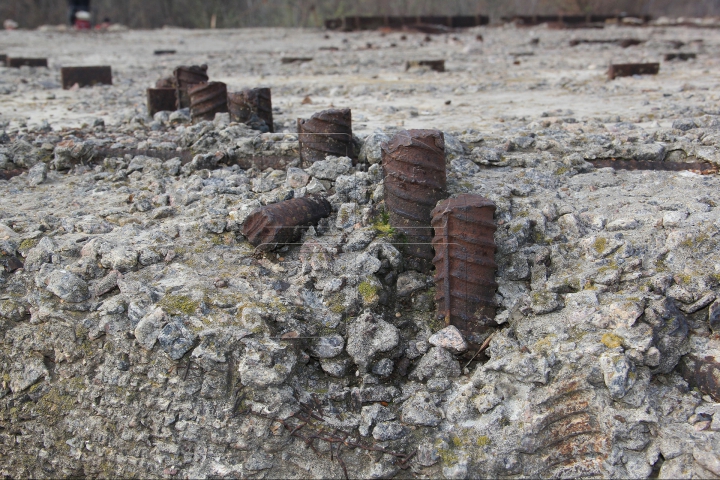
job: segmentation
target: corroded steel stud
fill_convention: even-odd
[[[176,68],[173,73],[176,81],[177,88],[178,108],[190,108],[190,100],[188,90],[191,87],[199,84],[208,82],[207,65],[202,65],[200,66],[181,66]]]
[[[227,87],[225,83],[219,82],[209,82],[190,87],[188,91],[190,98],[190,108],[193,121],[204,120],[213,120],[216,113],[228,112],[227,99]]]
[[[384,172],[385,203],[389,211],[390,224],[405,236],[406,244],[404,248],[410,267],[427,273],[432,267],[431,263],[434,257],[432,243],[431,212],[439,200],[446,198],[446,170],[443,132],[436,130],[409,130],[400,132],[388,142],[382,145],[382,161]]]
[[[254,115],[263,120],[269,128],[269,132],[274,133],[273,122],[271,92],[271,88],[256,88],[254,89],[247,89],[240,92],[232,93],[228,93],[228,109],[232,120],[244,123],[248,121]]]
[[[496,226],[493,216],[496,206],[492,201],[478,195],[466,194],[440,202],[432,212],[432,224],[435,234],[432,242],[435,252],[434,263],[436,270],[435,274],[437,314],[438,318],[443,318],[447,324],[453,324],[469,338],[485,331],[487,327],[496,325],[494,320],[496,307],[494,298],[496,289],[495,274],[497,267],[494,258],[496,248],[494,237]]]
[[[70,89],[76,84],[81,87],[100,85],[112,85],[112,70],[110,66],[83,66],[79,67],[65,67],[61,68],[61,81],[63,89]]]
[[[331,214],[331,205],[325,198],[313,195],[300,198],[296,198],[265,206],[253,211],[245,222],[243,228],[243,234],[256,249],[262,251],[269,251],[281,245],[297,241],[300,237],[303,230],[312,225],[317,225],[320,219],[327,217]]]
[[[324,160],[327,155],[339,157],[346,156],[355,160],[354,148],[352,134],[352,118],[350,109],[330,109],[316,113],[309,119],[297,119],[298,135],[302,165],[308,166],[317,161]]]
[[[611,64],[608,71],[608,77],[611,81],[617,77],[622,77],[636,75],[644,75],[646,74],[655,75],[659,73],[660,63],[632,63],[630,64]]]
[[[149,88],[147,91],[147,106],[149,115],[153,116],[160,111],[176,111],[176,90],[173,88]]]

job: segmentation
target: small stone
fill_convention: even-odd
[[[43,378],[49,375],[49,373],[42,359],[34,356],[29,358],[24,358],[20,369],[11,372],[10,375],[9,387],[13,393],[18,393],[28,388]]]
[[[350,359],[346,358],[336,358],[338,357],[330,359],[320,359],[320,365],[324,372],[333,377],[341,378],[346,375],[351,363]]]
[[[673,129],[677,129],[683,131],[687,131],[696,128],[697,126],[695,122],[692,118],[686,118],[682,119],[678,119],[673,121],[672,126]]]
[[[563,305],[561,296],[552,292],[544,292],[541,291],[537,292],[533,292],[531,297],[532,301],[531,307],[533,312],[537,315],[546,314],[554,311],[562,307]]]
[[[152,349],[157,339],[161,332],[162,327],[167,323],[167,317],[165,313],[161,308],[157,308],[152,312],[141,319],[138,323],[134,331],[135,337],[139,344],[148,350]]]
[[[461,333],[455,326],[450,325],[432,335],[428,340],[431,345],[444,348],[454,354],[460,354],[468,350],[468,346]]]
[[[344,346],[344,340],[342,336],[336,334],[334,335],[324,336],[316,339],[312,344],[309,349],[310,354],[315,357],[327,359],[336,357],[342,353]]]
[[[78,303],[86,300],[91,297],[88,286],[86,282],[76,275],[64,270],[55,270],[47,277],[47,290],[54,294],[63,300],[73,303]]]
[[[411,397],[403,404],[401,418],[403,422],[412,425],[418,425],[434,427],[438,425],[442,419],[442,415],[440,411],[435,405],[431,396],[425,392],[419,392]]]
[[[137,267],[139,255],[137,251],[124,247],[118,247],[101,256],[100,264],[105,268],[111,268],[123,273],[131,271]]]
[[[334,157],[328,156],[325,160],[317,161],[307,168],[307,173],[318,179],[334,181],[341,175],[346,174],[352,170],[352,160],[348,157]]]
[[[684,211],[669,211],[664,214],[662,220],[662,224],[664,228],[673,228],[680,227],[682,222],[688,215],[688,213]]]
[[[635,382],[635,369],[633,364],[626,359],[625,355],[612,352],[605,352],[599,359],[605,382],[610,392],[611,396],[615,399],[619,399],[625,396]]]
[[[405,427],[401,424],[397,422],[380,422],[374,427],[372,437],[379,441],[387,441],[400,439],[406,435]]]
[[[379,376],[384,378],[389,376],[392,374],[394,367],[394,363],[391,359],[387,358],[383,358],[373,365],[372,369],[372,373]]]
[[[410,379],[421,381],[436,377],[452,378],[460,375],[460,369],[459,362],[453,358],[451,354],[445,349],[438,347],[433,347],[430,351],[423,356],[409,376]]]
[[[399,332],[397,328],[381,319],[374,317],[372,313],[366,312],[357,319],[351,322],[348,328],[347,352],[353,359],[363,372],[365,372],[371,360],[377,353],[386,352],[398,345],[399,341]]]
[[[306,192],[309,194],[314,194],[323,193],[327,191],[324,185],[317,179],[313,178],[306,186]]]
[[[429,277],[413,270],[399,274],[396,286],[397,295],[400,297],[407,297],[420,290],[426,289],[430,284]]]
[[[31,168],[28,172],[28,184],[32,186],[37,186],[44,182],[47,178],[48,167],[44,162],[40,162]]]
[[[174,320],[165,326],[158,335],[157,340],[163,350],[174,360],[180,360],[187,352],[193,348],[195,340],[197,337],[181,320]]]
[[[640,223],[636,219],[624,218],[620,218],[608,223],[606,229],[609,231],[633,230],[640,227]]]
[[[708,313],[708,318],[709,326],[712,331],[716,333],[720,333],[720,300],[715,300],[710,306]]]
[[[286,177],[286,183],[288,187],[296,189],[304,187],[309,183],[311,176],[303,170],[299,168],[295,167],[288,167]]]
[[[353,202],[354,203],[342,203],[339,209],[336,220],[336,227],[340,229],[350,229],[354,227],[354,225],[358,223],[361,217],[361,214],[359,210],[358,204]]]

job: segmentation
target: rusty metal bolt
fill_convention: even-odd
[[[149,88],[147,91],[147,102],[148,114],[151,116],[160,111],[176,111],[176,90],[173,88]]]
[[[317,161],[324,160],[327,155],[339,157],[346,156],[356,160],[352,135],[352,121],[350,109],[329,109],[314,114],[310,119],[298,119],[297,123],[301,162],[303,166],[308,166]]]
[[[188,92],[191,101],[190,106],[191,114],[193,121],[202,120],[213,120],[216,113],[228,112],[227,101],[227,87],[225,83],[219,82],[208,82],[208,83],[196,85],[189,88]]]
[[[429,272],[434,255],[432,245],[431,212],[439,200],[447,198],[446,183],[446,170],[443,132],[437,130],[409,130],[400,132],[388,142],[382,145],[382,160],[384,175],[385,202],[389,212],[391,226],[403,234],[407,242],[403,249],[408,256],[409,266],[424,272]]]
[[[36,67],[48,67],[48,62],[47,58],[35,58],[13,57],[8,56],[6,59],[6,66],[10,68],[19,68],[23,66]]]
[[[629,64],[611,64],[608,71],[608,77],[611,81],[617,77],[621,77],[646,74],[655,75],[659,74],[660,64],[658,63],[633,63]]]
[[[84,66],[80,67],[65,67],[61,68],[61,81],[63,89],[70,89],[76,84],[81,87],[100,85],[112,85],[112,70],[110,66]]]
[[[271,88],[256,88],[254,89],[247,89],[240,92],[232,93],[228,93],[228,109],[232,120],[244,123],[251,119],[253,114],[264,121],[267,125],[270,133],[274,132],[272,111]]]
[[[323,196],[310,195],[305,197],[288,200],[259,208],[250,214],[243,225],[243,234],[258,251],[269,251],[281,245],[294,242],[299,239],[303,230],[312,225],[317,225],[320,219],[328,217],[331,212],[331,205]]]
[[[488,327],[497,325],[494,320],[496,307],[494,298],[496,289],[495,274],[497,267],[494,258],[496,248],[494,237],[496,226],[493,216],[496,207],[493,202],[479,195],[465,194],[440,202],[432,212],[432,224],[435,234],[432,243],[435,250],[434,264],[436,269],[435,273],[437,317],[445,320],[446,324],[453,324],[470,339],[488,329]]]
[[[192,86],[208,82],[207,65],[201,65],[199,66],[180,66],[175,69],[173,73],[176,81],[177,88],[178,108],[190,108],[190,99],[188,93],[188,89]]]
[[[419,61],[410,61],[406,62],[406,71],[412,68],[422,67],[424,66],[438,72],[445,72],[445,60],[421,60]]]

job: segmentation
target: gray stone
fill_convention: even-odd
[[[621,218],[612,221],[607,224],[606,229],[610,231],[634,230],[640,227],[640,223],[637,219],[631,218]]]
[[[420,381],[424,381],[433,377],[448,378],[457,377],[461,374],[459,362],[446,350],[438,347],[432,347],[430,351],[423,356],[415,368],[411,373],[409,378]]]
[[[352,160],[348,157],[333,157],[329,156],[324,160],[318,161],[314,163],[306,169],[306,172],[317,179],[334,181],[341,175],[349,173],[352,169]]]
[[[147,350],[151,350],[159,336],[164,325],[167,323],[168,319],[164,311],[160,308],[156,308],[154,311],[144,316],[137,324],[135,328],[134,333],[137,342]]]
[[[190,350],[194,347],[194,344],[197,337],[195,333],[190,329],[180,319],[174,319],[164,327],[158,335],[157,340],[163,350],[174,360],[179,360]]]
[[[9,386],[13,393],[18,393],[28,388],[33,385],[41,379],[50,375],[41,358],[33,356],[29,358],[23,358],[22,364],[15,365],[17,369],[11,371],[10,376]]]
[[[412,425],[428,426],[433,427],[438,425],[442,419],[442,415],[440,411],[435,405],[433,398],[427,392],[418,392],[403,403],[401,418],[403,422]]]
[[[362,372],[366,372],[369,365],[376,354],[389,351],[398,345],[399,341],[399,332],[397,328],[381,319],[377,318],[370,312],[366,312],[349,324],[348,331],[347,352],[351,356]]]
[[[635,368],[632,362],[627,359],[622,353],[606,352],[600,356],[599,362],[604,377],[605,383],[614,399],[620,399],[626,395],[635,382]]]
[[[710,306],[708,313],[708,320],[710,329],[715,333],[720,333],[720,300],[715,300]]]
[[[390,140],[390,139],[383,131],[376,130],[365,138],[365,139],[359,153],[359,161],[374,164],[379,164],[381,161],[381,144]]]
[[[135,250],[125,246],[121,246],[113,249],[101,256],[100,263],[105,268],[110,268],[124,273],[136,269],[138,262],[138,252]]]
[[[431,345],[442,348],[449,351],[454,354],[460,354],[468,350],[468,346],[459,330],[455,326],[450,325],[432,335],[428,340]]]
[[[381,377],[387,377],[392,374],[394,367],[394,363],[391,359],[387,358],[381,359],[372,366],[372,373]]]
[[[240,361],[238,368],[242,384],[250,387],[263,388],[273,385],[279,385],[285,381],[292,372],[297,362],[297,356],[292,346],[266,339],[259,340],[246,338],[241,341],[246,344],[246,350]]]
[[[47,278],[47,290],[54,294],[63,300],[68,302],[75,303],[82,302],[90,298],[90,294],[88,284],[78,276],[65,270],[54,270]]]
[[[673,129],[677,129],[683,131],[688,131],[697,127],[695,121],[691,118],[684,118],[682,119],[678,119],[673,121],[672,126]]]
[[[379,422],[384,422],[396,419],[395,414],[388,408],[378,403],[375,403],[369,406],[363,406],[361,410],[361,420],[359,426],[359,431],[361,435],[366,436],[370,435],[371,428]]]
[[[400,439],[406,435],[406,429],[401,423],[395,422],[380,422],[374,427],[372,437],[379,441],[388,441]]]
[[[318,338],[314,340],[309,348],[309,351],[312,356],[325,359],[334,358],[342,353],[344,346],[344,340],[342,336],[335,333],[334,335],[324,336]]]
[[[295,167],[290,167],[287,169],[286,180],[286,184],[291,188],[297,189],[304,187],[309,183],[311,176],[303,170],[299,168]]]
[[[407,297],[420,290],[426,289],[432,284],[432,280],[427,275],[411,270],[400,274],[396,283],[397,295],[400,297]]]
[[[353,203],[343,203],[339,208],[336,220],[336,227],[342,229],[352,229],[360,220],[360,213],[358,203],[351,202]]]
[[[42,184],[47,179],[47,175],[48,169],[47,164],[40,162],[31,168],[28,172],[28,184],[32,186],[36,186]]]
[[[309,194],[314,194],[323,193],[328,190],[324,186],[318,179],[314,178],[306,185],[306,192]]]

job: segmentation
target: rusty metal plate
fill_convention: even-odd
[[[543,477],[556,478],[570,478],[603,475],[602,463],[611,451],[611,439],[606,426],[599,421],[601,405],[592,387],[583,380],[570,379],[537,391],[529,411],[532,417],[525,427],[519,450],[528,456],[526,474],[541,473]]]
[[[618,77],[621,77],[637,75],[655,75],[659,73],[660,65],[659,63],[632,63],[628,64],[612,64],[608,71],[608,78],[612,80]]]
[[[147,102],[148,114],[151,116],[160,111],[175,111],[177,102],[176,95],[176,90],[173,88],[149,88],[147,91]]]
[[[406,71],[412,68],[420,67],[424,66],[428,67],[432,70],[439,72],[445,72],[445,60],[421,60],[419,61],[410,61],[406,62]]]
[[[313,60],[313,58],[311,57],[285,57],[281,58],[281,64],[303,63],[309,62]]]
[[[228,109],[232,120],[244,123],[251,119],[253,114],[264,121],[269,128],[270,133],[274,132],[273,122],[271,92],[271,88],[257,88],[253,89],[247,89],[240,92],[228,93]]]
[[[352,118],[350,109],[330,109],[316,113],[309,119],[298,119],[297,123],[301,162],[303,166],[308,166],[317,161],[324,160],[326,156],[346,156],[356,160],[352,135]]]
[[[692,387],[697,387],[703,393],[711,396],[716,402],[720,402],[720,364],[714,356],[709,356],[701,357],[693,355],[686,355],[681,359],[680,366],[680,370],[683,377]]]
[[[208,67],[207,65],[180,66],[175,69],[173,73],[178,91],[177,93],[178,103],[178,108],[190,108],[190,100],[188,92],[188,89],[192,86],[208,82],[209,79],[207,73]]]
[[[189,88],[188,93],[190,97],[190,108],[193,121],[204,120],[213,120],[216,113],[228,112],[227,97],[227,87],[225,83],[219,82],[208,82],[208,83],[196,85]]]
[[[320,219],[327,217],[331,214],[331,204],[322,196],[310,195],[305,197],[288,200],[259,208],[249,215],[243,227],[243,234],[258,251],[269,251],[281,245],[297,241],[300,237],[303,230],[312,225],[317,225]]]
[[[435,274],[437,314],[438,318],[444,318],[446,323],[454,325],[468,337],[482,333],[490,326],[497,326],[494,320],[496,307],[494,298],[496,289],[495,274],[497,267],[494,259],[496,248],[494,236],[497,227],[493,218],[496,207],[492,201],[478,195],[466,194],[440,202],[432,212],[432,224],[435,234],[432,242],[435,252],[433,260],[436,270]]]
[[[624,160],[622,159],[593,159],[587,161],[600,168],[611,167],[616,169],[633,170],[679,171],[690,171],[701,174],[706,175],[714,174],[718,172],[718,167],[708,162],[687,162],[653,161]]]
[[[409,266],[424,272],[429,272],[432,267],[432,260],[434,256],[432,244],[431,212],[439,200],[447,198],[447,183],[443,132],[436,130],[408,130],[399,132],[388,142],[382,145],[382,162],[385,175],[384,180],[385,202],[389,212],[391,226],[396,229],[403,235],[405,243],[401,248],[408,257]]]
[[[171,55],[176,53],[176,50],[169,49],[165,50],[161,50],[163,49],[159,50],[155,50],[154,53],[153,51],[154,55]]]
[[[48,63],[47,58],[35,58],[13,57],[8,56],[6,60],[7,66],[11,68],[19,68],[23,66],[36,67],[48,67]]]
[[[112,70],[110,66],[83,66],[79,67],[65,67],[61,68],[61,81],[63,89],[70,89],[76,84],[81,87],[100,85],[112,85]]]
[[[664,55],[664,60],[667,61],[678,60],[685,61],[696,58],[696,53],[669,53]]]

